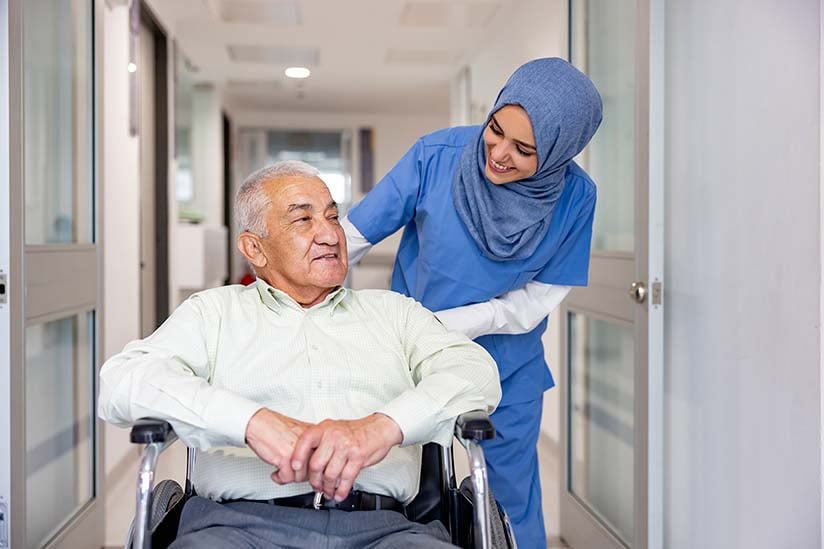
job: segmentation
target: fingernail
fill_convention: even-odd
[[[340,495],[336,495],[334,499],[336,502],[340,503],[344,498]]]
[[[292,469],[296,471],[301,469],[302,467],[302,462],[301,462],[297,460],[291,462]]]

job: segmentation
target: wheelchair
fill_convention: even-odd
[[[495,430],[487,413],[479,410],[460,415],[455,423],[454,435],[465,448],[469,459],[470,475],[456,486],[452,448],[430,443],[423,446],[421,479],[418,496],[406,507],[406,515],[411,520],[424,523],[439,520],[445,525],[451,536],[453,544],[466,549],[517,549],[513,531],[505,511],[495,500],[489,488],[485,461],[480,441],[494,438]],[[160,453],[178,439],[171,425],[166,421],[147,418],[137,421],[130,430],[131,443],[144,444],[137,481],[136,514],[128,532],[125,549],[166,549],[176,537],[182,509],[187,499],[196,493],[191,479],[196,453],[192,448],[188,448],[185,488],[172,480],[163,480],[153,489],[155,467]]]

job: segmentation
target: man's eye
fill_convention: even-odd
[[[339,215],[335,214],[335,215],[329,217],[329,219],[336,222],[339,221]]]
[[[307,216],[303,217],[301,217],[294,220],[294,222],[305,222],[310,220],[311,219]]]

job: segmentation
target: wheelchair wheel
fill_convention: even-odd
[[[488,507],[490,510],[490,545],[491,549],[509,549],[515,547],[514,538],[511,538],[505,523],[509,522],[503,510],[498,504],[494,497],[490,488],[487,495]],[[470,478],[468,476],[462,481],[459,489],[461,493],[469,502],[473,502],[473,496],[474,490]],[[475,542],[471,539],[469,539],[470,547]]]
[[[149,519],[149,524],[150,530],[154,531],[157,526],[162,520],[166,514],[183,496],[183,491],[180,485],[176,481],[167,479],[160,482],[152,491],[152,508]]]
[[[166,479],[158,483],[152,490],[152,506],[149,515],[149,529],[152,533],[162,521],[166,515],[184,496],[183,488],[175,481],[170,479]],[[128,531],[125,548],[132,548],[133,544],[135,523],[133,518]]]

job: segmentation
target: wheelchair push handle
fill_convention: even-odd
[[[476,410],[462,414],[457,418],[455,426],[455,435],[460,439],[488,440],[495,438],[496,432],[494,427],[487,412],[480,410]]]

